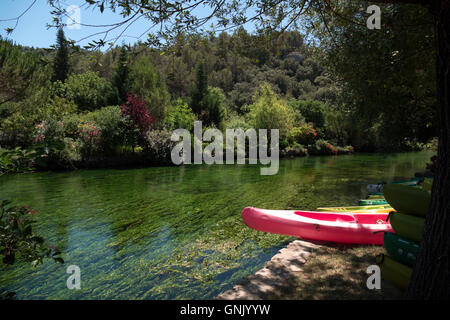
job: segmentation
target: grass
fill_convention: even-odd
[[[385,248],[378,246],[359,246],[325,245],[315,249],[307,261],[302,267],[303,271],[292,285],[282,290],[277,297],[271,297],[274,299],[297,300],[382,300],[401,299],[402,293],[397,289],[385,281],[381,280],[381,289],[369,290],[366,285],[366,281],[370,275],[366,273],[368,266],[375,264],[375,258],[378,254],[385,253]]]

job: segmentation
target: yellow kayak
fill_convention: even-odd
[[[383,213],[387,212],[388,213],[392,211],[395,211],[391,206],[387,205],[371,205],[369,206],[358,206],[336,207],[320,207],[316,209],[316,211],[327,212],[364,212]]]

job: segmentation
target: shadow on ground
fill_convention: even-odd
[[[369,276],[367,272],[368,267],[375,264],[375,257],[381,253],[385,253],[384,248],[379,246],[349,246],[309,242],[296,240],[283,249],[276,255],[260,270],[247,278],[230,290],[220,295],[217,299],[245,299],[256,300],[261,299],[265,300],[272,299],[295,300],[332,300],[401,299],[402,293],[385,281],[381,281],[381,289],[368,289],[366,283]]]

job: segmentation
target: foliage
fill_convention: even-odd
[[[286,137],[290,132],[294,124],[294,113],[287,105],[284,100],[280,99],[273,91],[268,83],[264,83],[258,90],[254,97],[254,103],[250,107],[250,120],[256,129],[280,129],[280,137]]]
[[[171,141],[172,131],[164,129],[162,130],[149,130],[146,135],[144,151],[146,159],[151,163],[166,164],[171,164],[171,151],[175,145],[175,142]]]
[[[134,146],[143,140],[147,132],[151,127],[155,120],[149,113],[146,102],[142,100],[137,96],[133,93],[127,94],[127,99],[125,103],[121,107],[122,116],[130,118],[129,124],[126,129],[128,133],[129,139],[132,145]]]
[[[40,58],[38,53],[31,51],[23,52],[20,47],[13,44],[10,41],[2,40],[0,36],[0,106],[7,102],[14,101],[19,101],[25,98],[31,94],[41,86],[44,85],[49,78],[49,70]]]
[[[207,93],[203,99],[203,111],[201,115],[201,120],[203,120],[206,125],[214,125],[221,128],[224,120],[227,114],[226,98],[220,88],[213,88],[209,87]]]
[[[154,69],[154,68],[148,57],[141,55],[131,64],[129,77],[130,81],[130,85],[129,89],[142,99],[146,103],[149,113],[157,122],[162,122],[168,112],[168,108],[170,99],[170,96],[163,81]]]
[[[117,92],[117,97],[119,104],[123,103],[126,99],[126,95],[129,91],[129,72],[130,74],[128,51],[126,47],[122,45],[121,49],[117,68],[112,81]]]
[[[244,116],[239,116],[238,114],[234,113],[228,117],[228,118],[224,124],[225,129],[236,129],[240,128],[244,130],[245,131],[250,128],[251,128],[251,126],[246,120]]]
[[[114,100],[114,93],[111,86],[108,81],[102,78],[95,72],[91,71],[80,74],[73,74],[67,79],[65,83],[58,81],[54,83],[51,89],[52,94],[63,97],[77,104],[80,111],[88,110],[92,111],[111,104]]]
[[[44,257],[51,257],[55,262],[64,263],[64,261],[60,256],[61,253],[58,248],[46,245],[43,238],[33,233],[32,227],[34,222],[33,217],[37,212],[25,206],[21,207],[11,206],[12,201],[5,200],[1,200],[0,207],[0,256],[4,265],[8,266],[14,264],[17,256],[26,261],[31,262],[32,266],[34,267],[43,262]]]
[[[299,144],[296,142],[295,142],[290,146],[286,147],[285,149],[281,151],[281,155],[284,156],[290,157],[291,156],[304,156],[308,155],[308,149],[303,146],[304,145]]]
[[[194,88],[193,88],[191,96],[191,101],[190,105],[193,111],[199,116],[203,111],[209,109],[203,104],[205,104],[204,100],[208,93],[207,74],[206,76],[205,64],[204,60],[198,64],[196,72],[196,76],[197,76]]]
[[[323,61],[329,71],[338,82],[342,89],[340,98],[351,113],[356,126],[365,130],[372,128],[371,135],[360,133],[368,140],[357,142],[362,145],[374,144],[374,149],[403,150],[414,144],[427,141],[437,134],[436,103],[436,80],[435,43],[432,14],[423,6],[380,4],[383,15],[383,26],[381,32],[371,32],[364,23],[351,23],[361,18],[359,1],[348,1],[345,6],[340,7],[337,15],[330,12],[323,13],[328,22],[327,27],[319,23],[318,8],[310,14],[314,27],[314,35],[320,39],[323,55]],[[350,18],[342,20],[339,16],[345,16]]]
[[[308,153],[312,155],[334,155],[338,154],[338,152],[337,148],[327,141],[322,139],[318,139],[313,145],[308,148]]]
[[[84,158],[88,158],[97,153],[102,152],[102,135],[101,130],[97,127],[95,123],[91,122],[87,122],[89,123],[84,123],[80,124],[78,128],[80,141],[81,141],[81,152]]]
[[[53,70],[52,81],[59,81],[63,82],[67,79],[69,72],[69,50],[67,41],[65,37],[63,29],[59,28],[57,32],[56,55],[54,59],[53,66]]]
[[[325,124],[325,114],[326,106],[319,101],[311,100],[289,100],[288,103],[290,107],[299,112],[304,118],[307,123],[312,123],[315,128],[324,128]]]
[[[296,127],[293,128],[290,133],[290,139],[295,142],[299,144],[306,145],[310,145],[314,143],[316,141],[318,134],[311,124],[303,124],[302,126]]]
[[[33,144],[33,149],[36,150],[36,155],[33,164],[39,168],[53,169],[70,168],[74,168],[73,162],[80,160],[80,152],[78,144],[73,139],[65,137],[64,122],[49,118],[35,125]]]
[[[79,123],[83,122],[91,123],[95,123],[95,125],[100,131],[100,146],[98,149],[107,154],[113,153],[117,146],[126,144],[126,128],[128,124],[127,117],[123,117],[120,106],[107,106],[84,115],[81,119],[75,120]]]
[[[192,111],[188,104],[183,102],[181,99],[177,99],[177,100],[173,102],[172,106],[170,111],[165,119],[165,123],[169,128],[174,129],[182,128],[186,129],[190,131],[193,129],[193,124],[195,120],[195,116]]]
[[[33,170],[33,162],[35,155],[36,151],[31,149],[32,150],[25,150],[18,147],[10,150],[0,148],[0,175],[7,173],[13,173],[28,172]]]

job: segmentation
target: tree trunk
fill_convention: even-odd
[[[450,247],[450,0],[434,0],[432,6],[433,14],[435,18],[435,31],[437,47],[437,83],[438,105],[439,131],[438,156],[437,161],[438,165],[433,183],[430,207],[427,214],[424,230],[419,252],[409,286],[405,295],[407,299],[450,299],[450,263],[449,259]]]

